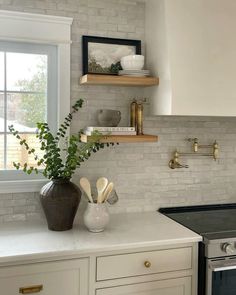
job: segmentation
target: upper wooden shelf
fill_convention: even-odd
[[[150,86],[154,86],[159,84],[159,78],[155,77],[129,77],[125,76],[109,75],[88,74],[83,76],[80,79],[80,84],[83,85],[107,85],[128,86],[136,86],[136,87],[140,86],[145,87]]]
[[[150,135],[105,135],[107,136],[103,136],[100,141],[102,143],[132,143],[151,142],[157,142],[158,140],[158,136]],[[81,136],[81,141],[85,143],[89,142],[91,137],[83,134]]]

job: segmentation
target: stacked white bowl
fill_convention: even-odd
[[[142,55],[128,55],[130,56],[125,56],[121,58],[121,65],[123,69],[124,70],[119,71],[119,75],[127,76],[142,77],[149,76],[150,74],[149,70],[143,70],[145,59],[146,58]]]
[[[121,65],[124,71],[125,70],[142,70],[144,66],[144,61],[145,59],[143,55],[128,55],[130,56],[125,56],[121,58]]]

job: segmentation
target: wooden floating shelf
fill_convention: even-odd
[[[107,136],[103,136],[100,141],[102,143],[132,143],[151,142],[157,142],[158,140],[158,136],[150,135],[105,135]],[[85,143],[89,142],[91,137],[83,134],[81,136],[81,141]]]
[[[134,86],[138,87],[139,86],[145,87],[158,85],[159,83],[159,78],[155,77],[129,77],[125,76],[109,75],[88,74],[83,76],[80,79],[80,84],[83,85],[106,85],[127,86]]]

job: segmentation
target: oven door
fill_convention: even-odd
[[[236,257],[226,257],[228,258],[211,259],[207,259],[206,268],[206,295],[235,295],[236,293]]]

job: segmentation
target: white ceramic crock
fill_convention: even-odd
[[[106,204],[104,203],[99,204],[95,203],[88,203],[87,209],[86,210],[84,214],[84,223],[86,227],[87,227],[89,231],[97,233],[100,232],[104,231],[104,230],[106,226],[109,222],[109,213]]]

